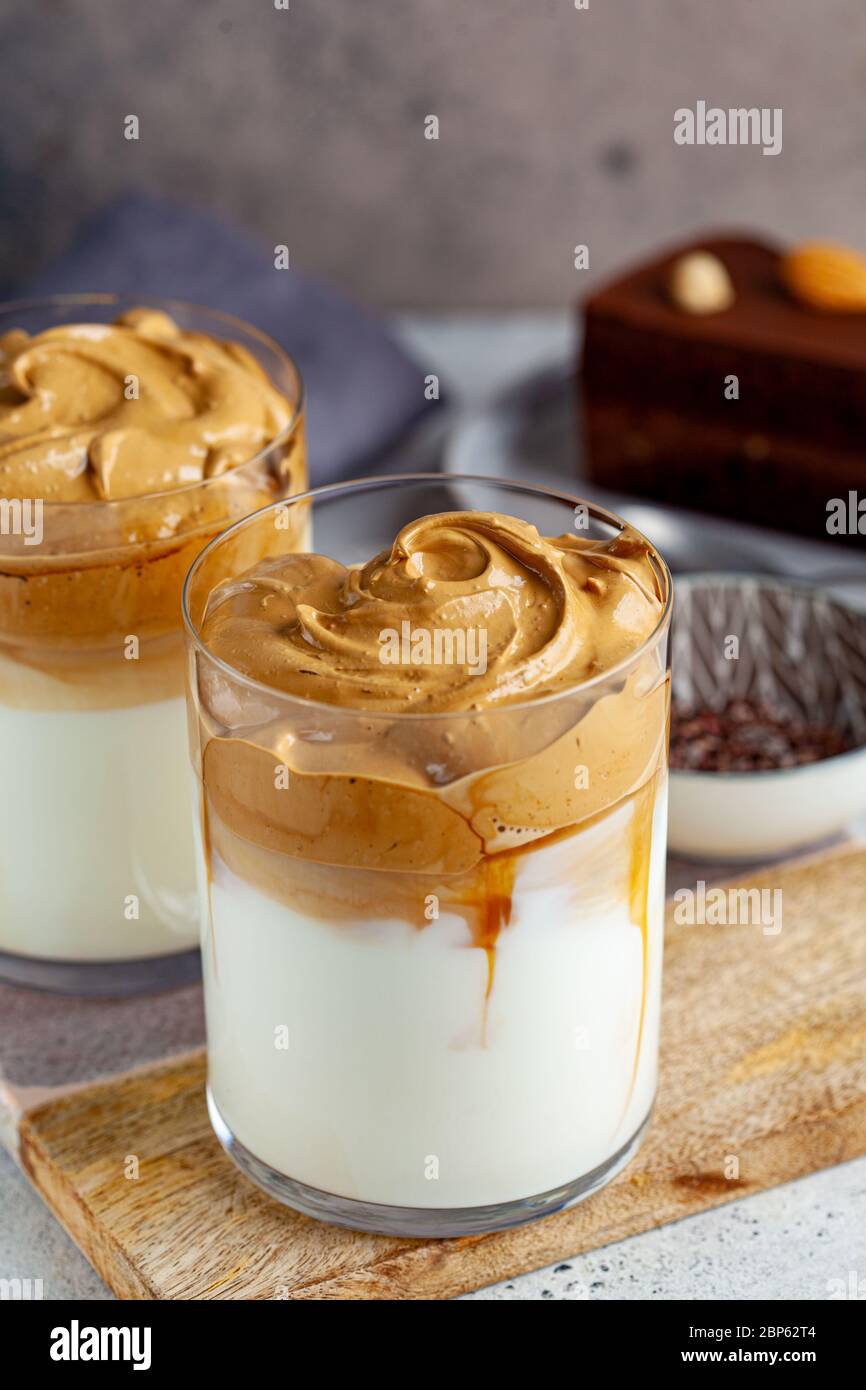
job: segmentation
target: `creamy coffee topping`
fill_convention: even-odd
[[[293,411],[252,354],[241,345],[183,329],[162,311],[139,307],[120,315],[113,324],[75,323],[52,328],[33,336],[16,328],[0,337],[0,497],[76,503],[144,496],[177,488],[222,474],[254,456],[289,425]]]
[[[281,691],[321,701],[322,716],[277,704],[270,720],[264,698],[204,664],[199,675],[203,779],[215,815],[242,841],[272,851],[301,862],[418,874],[472,874],[487,856],[508,852],[597,816],[652,779],[661,761],[667,713],[667,682],[656,652],[649,652],[608,689],[583,695],[580,682],[609,670],[652,635],[664,607],[659,577],[646,542],[631,532],[603,544],[569,537],[546,540],[523,521],[499,515],[460,513],[427,517],[403,529],[390,549],[359,569],[349,569],[321,555],[295,554],[265,560],[213,590],[201,628],[206,648],[238,670]],[[380,660],[382,631],[399,629],[409,614],[413,630],[424,624],[463,630],[476,623],[489,633],[486,669],[475,674],[459,663],[389,664]],[[400,716],[406,710],[439,716],[420,727]],[[279,764],[289,770],[290,790],[283,790],[273,772]]]
[[[349,568],[323,555],[297,554],[266,561],[216,589],[208,606],[202,637],[209,649],[239,671],[281,691],[334,705],[361,710],[434,712],[480,710],[538,698],[577,685],[612,668],[645,642],[657,624],[664,606],[658,573],[646,542],[629,530],[610,541],[590,541],[572,535],[547,540],[526,522],[499,514],[459,512],[427,516],[401,529],[392,546],[361,567]]]
[[[32,336],[14,329],[0,339],[0,496],[8,510],[16,498],[42,502],[42,536],[32,545],[13,531],[0,537],[0,704],[28,708],[110,708],[178,696],[182,690],[181,589],[186,573],[205,543],[232,522],[307,486],[302,421],[244,346],[183,330],[162,311],[140,308],[122,315],[114,324],[69,324]],[[128,659],[130,637],[140,644],[135,660]],[[260,546],[249,553],[249,564],[261,556]]]

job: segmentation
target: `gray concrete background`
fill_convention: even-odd
[[[286,13],[269,0],[53,0],[52,5],[0,0],[0,181],[7,210],[0,220],[0,269],[9,281],[63,245],[76,223],[114,194],[132,187],[192,200],[237,219],[271,245],[287,243],[296,267],[319,272],[373,304],[436,307],[561,305],[587,289],[587,274],[573,269],[573,246],[589,244],[591,279],[666,238],[716,223],[762,228],[792,239],[820,233],[866,244],[866,126],[866,7],[858,0],[728,0],[725,5],[689,0],[591,0],[585,12],[567,0],[295,0]],[[682,148],[673,143],[673,112],[700,99],[722,106],[783,107],[785,145],[775,159],[752,147]],[[424,140],[424,116],[440,117],[439,142]],[[127,114],[140,117],[139,142],[122,138]]]

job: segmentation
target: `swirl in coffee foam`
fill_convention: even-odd
[[[268,561],[214,591],[202,635],[211,651],[245,674],[290,694],[356,709],[429,712],[481,710],[548,695],[604,673],[640,646],[656,627],[663,605],[660,581],[647,544],[629,531],[610,541],[588,541],[570,535],[548,540],[522,520],[497,514],[458,512],[424,517],[403,528],[390,548],[361,567],[349,568],[321,555],[291,555]],[[401,638],[407,660],[387,661],[385,644],[392,633]],[[448,654],[483,650],[484,663],[448,660]],[[449,645],[419,642],[420,636],[448,633]],[[424,660],[424,653],[438,651],[441,659]]]
[[[87,502],[144,496],[194,483],[220,474],[250,459],[289,425],[292,411],[250,352],[240,345],[182,329],[163,311],[138,307],[121,315],[113,324],[81,323],[58,326],[32,336],[17,328],[0,337],[0,496],[38,498],[48,502]]]
[[[15,328],[0,338],[0,499],[35,499],[44,509],[44,536],[32,547],[11,532],[0,540],[0,703],[25,708],[107,708],[168,698],[182,691],[181,586],[191,563],[207,541],[233,521],[306,486],[302,423],[292,403],[280,393],[245,346],[185,330],[160,309],[136,308],[111,323],[69,323],[32,335]],[[124,660],[124,642],[132,634],[141,645],[141,660]]]

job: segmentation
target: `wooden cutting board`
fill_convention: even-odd
[[[737,885],[782,891],[783,920],[779,935],[764,935],[759,926],[679,926],[669,908],[660,1094],[650,1131],[638,1158],[606,1190],[570,1211],[502,1235],[441,1241],[409,1241],[342,1231],[288,1212],[252,1187],[224,1156],[209,1128],[203,1097],[204,1061],[200,1053],[147,1068],[118,1080],[91,1084],[27,1110],[20,1122],[20,1158],[32,1181],[111,1288],[123,1298],[200,1299],[448,1298],[866,1153],[866,848],[848,845],[817,857],[764,870]]]

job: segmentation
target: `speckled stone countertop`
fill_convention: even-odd
[[[722,1299],[824,1300],[866,1275],[866,1157],[669,1225],[467,1296],[471,1299],[559,1300]],[[534,366],[567,356],[573,350],[571,322],[567,316],[523,315],[488,319],[408,319],[397,326],[427,371],[441,371],[452,401],[469,403],[489,396],[505,382]],[[104,1299],[113,1297],[44,1205],[10,1157],[0,1151],[0,1278],[41,1278],[46,1299]]]

